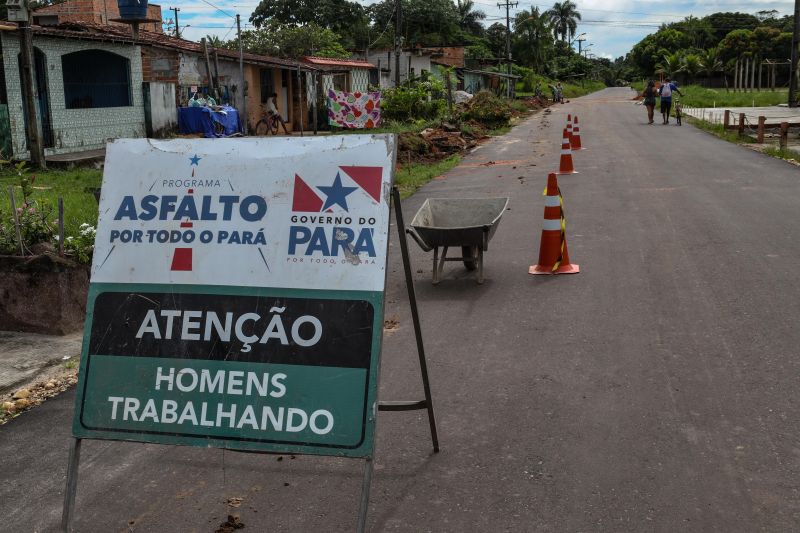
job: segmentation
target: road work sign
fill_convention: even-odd
[[[372,455],[378,370],[381,345],[389,220],[389,199],[395,147],[394,136],[351,135],[300,139],[180,140],[167,141],[121,140],[108,144],[73,430],[76,437],[360,457]]]

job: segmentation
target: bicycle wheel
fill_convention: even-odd
[[[263,136],[267,135],[269,127],[267,120],[261,118],[257,123],[255,127],[255,136]]]
[[[272,134],[273,135],[277,135],[278,133],[279,123],[277,119],[276,118],[272,118],[272,119],[268,121],[268,132]]]

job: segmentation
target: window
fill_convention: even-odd
[[[122,56],[102,50],[86,50],[62,55],[62,70],[63,74],[65,103],[67,109],[117,107],[132,106],[129,60]]]

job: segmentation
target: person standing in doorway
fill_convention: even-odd
[[[678,90],[677,85],[671,82],[670,78],[666,78],[665,82],[661,86],[659,92],[661,99],[661,111],[663,119],[663,124],[668,124],[672,105],[672,93],[675,92],[682,96],[684,95]]]
[[[653,80],[649,80],[643,92],[642,96],[644,97],[643,104],[647,108],[648,124],[654,124],[654,110],[656,101],[657,91]]]

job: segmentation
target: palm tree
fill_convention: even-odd
[[[715,73],[723,71],[723,64],[720,57],[719,48],[713,47],[703,51],[699,55],[700,65],[707,75],[709,82]]]
[[[675,74],[682,71],[682,66],[683,62],[681,56],[677,53],[670,54],[664,54],[661,62],[656,65],[656,73],[660,72],[670,77],[674,77]]]
[[[553,43],[551,35],[552,30],[549,16],[540,12],[538,7],[532,7],[530,11],[523,10],[515,17],[514,32],[515,56],[524,63],[540,71],[544,66]]]
[[[698,72],[700,72],[703,68],[698,55],[694,54],[688,54],[682,58],[681,66],[680,70],[686,73],[688,79],[688,83],[692,83]]]
[[[481,21],[485,19],[486,15],[483,11],[477,10],[473,10],[474,6],[474,0],[457,0],[456,8],[459,19],[459,26],[464,30],[474,35],[483,35],[483,28]]]
[[[209,34],[209,35],[206,36],[206,40],[209,46],[215,48],[221,48],[223,43],[219,36],[213,36]]]
[[[556,37],[561,36],[562,41],[566,42],[568,37],[571,39],[576,32],[577,28],[577,21],[581,20],[581,16],[577,9],[576,4],[570,0],[566,0],[563,2],[556,2],[551,9],[547,10],[545,13],[549,18],[553,26],[553,32]]]

